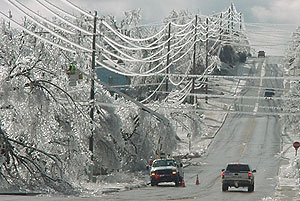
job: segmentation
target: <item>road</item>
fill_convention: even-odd
[[[245,88],[241,93],[246,97],[251,96],[258,97],[250,99],[242,98],[235,100],[236,110],[244,112],[253,112],[253,115],[237,114],[229,114],[225,122],[208,149],[207,154],[203,157],[197,159],[193,159],[193,164],[199,164],[200,165],[185,167],[185,188],[179,187],[176,188],[171,185],[162,185],[158,187],[149,187],[112,194],[105,197],[106,200],[206,200],[216,200],[231,201],[236,200],[240,201],[245,200],[260,200],[266,197],[273,196],[276,184],[276,178],[280,163],[280,158],[276,156],[280,151],[280,123],[277,115],[261,115],[260,112],[277,112],[279,108],[272,108],[279,105],[279,100],[267,100],[263,98],[264,88],[283,88],[282,80],[270,79],[257,79],[249,80],[248,78],[246,86],[252,86]],[[221,192],[221,171],[228,162],[245,162],[250,164],[252,168],[257,170],[255,177],[255,189],[253,193],[248,193],[246,188],[230,188],[228,192]],[[253,58],[239,70],[240,75],[249,75],[265,77],[276,76],[282,77],[282,70],[278,58],[271,57],[269,58]],[[195,184],[197,174],[199,175],[200,185]],[[280,90],[277,91],[275,95],[280,97]]]
[[[91,201],[96,200],[120,200],[124,201],[143,200],[147,201],[154,200],[201,200],[205,201],[216,200],[228,201],[259,200],[266,197],[273,196],[276,184],[276,178],[280,163],[280,158],[276,156],[280,151],[280,125],[278,116],[275,113],[270,115],[259,114],[262,112],[276,112],[280,109],[274,108],[281,105],[279,100],[267,100],[263,98],[264,88],[283,88],[282,80],[248,79],[245,87],[240,93],[246,97],[256,97],[251,99],[245,98],[239,98],[234,101],[235,110],[243,112],[251,112],[252,115],[240,113],[228,115],[222,127],[213,140],[206,153],[203,157],[192,159],[192,165],[185,168],[185,188],[181,187],[176,187],[172,184],[165,184],[155,187],[150,186],[126,191],[107,194],[102,197],[85,198],[75,197],[34,197],[4,196],[0,197],[0,200],[39,200],[56,201],[60,200],[64,201],[68,200],[77,201],[87,200]],[[250,164],[252,168],[257,170],[255,177],[255,189],[253,193],[247,192],[247,188],[230,188],[228,192],[221,192],[221,169],[225,168],[227,162],[245,162]],[[279,59],[274,57],[266,58],[252,58],[243,66],[238,70],[238,75],[268,76],[282,76],[283,72],[279,64]],[[198,174],[200,181],[200,185],[196,185],[196,175]],[[280,90],[277,90],[275,95],[280,97]]]

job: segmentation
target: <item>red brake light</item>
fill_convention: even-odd
[[[252,173],[248,173],[248,178],[250,179],[252,175]]]
[[[226,173],[222,172],[222,178],[224,178],[225,174]]]

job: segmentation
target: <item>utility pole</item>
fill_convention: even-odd
[[[12,13],[10,9],[8,12],[8,16],[11,20],[12,18]],[[10,24],[10,21],[8,21],[8,26],[9,30],[11,26]]]
[[[230,22],[231,10],[231,6],[228,11],[229,15],[228,13],[228,34],[230,30]]]
[[[94,158],[93,154],[94,150],[94,131],[93,127],[94,115],[94,108],[95,90],[95,80],[94,82],[95,74],[95,65],[96,47],[96,33],[97,17],[97,13],[95,10],[94,19],[93,29],[92,46],[92,63],[91,68],[92,66],[90,78],[91,77],[92,78],[91,81],[90,101],[91,99],[90,117],[92,126],[91,135],[89,139],[89,150],[91,151],[92,155],[92,161]]]
[[[197,101],[196,97],[194,93],[195,93],[195,79],[194,75],[196,74],[196,52],[197,36],[197,25],[198,17],[196,14],[195,19],[195,25],[194,40],[193,61],[193,69],[192,71],[193,75],[192,82],[192,86],[190,100],[191,104],[196,104],[197,102]]]
[[[242,30],[242,13],[240,13],[240,30]]]
[[[209,46],[208,42],[209,36],[208,30],[209,31],[208,25],[209,21],[208,23],[208,16],[206,19],[206,51],[205,64],[206,66],[204,75],[205,74],[206,74],[208,67],[208,53],[209,55],[208,48],[208,44]],[[208,94],[208,79],[206,76],[205,81],[205,93]],[[205,102],[208,103],[208,98],[206,95],[205,100]]]
[[[233,15],[234,6],[232,2],[231,4],[231,16],[230,14],[231,18],[231,30],[232,32],[234,28]]]
[[[169,54],[170,50],[170,45],[171,29],[171,22],[169,22],[168,31],[168,41],[169,39],[168,44],[167,53],[168,51],[167,56],[167,66],[169,66],[170,60],[170,52]],[[167,75],[166,80],[166,92],[170,91],[169,90],[168,82],[169,76],[168,78],[169,71],[169,67],[167,67],[166,72]]]
[[[220,42],[222,39],[223,28],[222,30],[223,22],[223,13],[221,13],[220,16],[220,29],[219,33],[220,31],[219,38]]]

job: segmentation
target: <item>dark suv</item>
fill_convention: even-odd
[[[264,95],[265,99],[271,99],[275,94],[275,90],[273,89],[266,89]]]
[[[251,170],[250,166],[248,164],[240,163],[228,163],[226,169],[222,169],[222,191],[227,191],[229,187],[233,187],[237,188],[242,187],[248,187],[248,192],[253,192],[254,190],[254,174],[257,170]]]

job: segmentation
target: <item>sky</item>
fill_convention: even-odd
[[[272,41],[272,48],[270,44],[267,48],[273,49],[284,48],[278,46],[287,42],[291,32],[295,30],[297,25],[300,23],[300,0],[69,0],[73,3],[88,11],[98,11],[99,15],[106,15],[108,14],[116,16],[117,19],[121,19],[125,11],[141,8],[142,23],[159,23],[173,10],[179,11],[182,10],[188,10],[193,13],[199,13],[207,15],[217,12],[225,11],[233,2],[238,11],[242,13],[248,29],[261,30],[268,29],[258,35],[266,35],[271,30],[276,33],[266,40],[268,41]],[[13,17],[17,17],[22,15],[19,11],[15,10],[12,5],[8,3],[8,0],[0,0],[0,10],[6,14],[8,10],[12,10]],[[47,12],[43,12],[42,8],[38,7],[36,0],[18,0],[33,9],[38,10],[42,13],[47,15]],[[54,3],[67,10],[71,8],[64,1],[66,0],[51,0],[50,2]],[[262,38],[252,42],[256,43],[260,44],[259,40],[267,41]],[[260,23],[254,27],[254,23]]]
[[[234,3],[238,11],[240,11],[248,22],[286,23],[291,24],[298,23],[300,19],[299,11],[300,9],[300,0],[225,0],[72,0],[75,4],[79,5],[88,10],[97,10],[101,13],[108,13],[117,16],[122,16],[124,11],[137,8],[141,8],[145,21],[158,21],[165,16],[172,10],[178,10],[187,9],[193,12],[199,11],[203,14],[210,14],[214,12],[219,12],[228,8],[231,2]],[[55,0],[60,1],[62,0]]]

